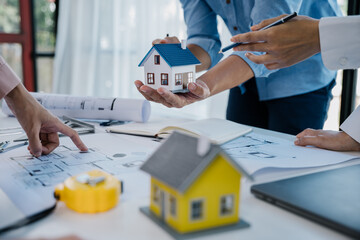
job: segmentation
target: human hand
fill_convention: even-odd
[[[176,43],[180,43],[179,39],[177,37],[173,36],[171,37],[167,36],[163,39],[155,39],[152,43],[152,45],[159,44],[163,44]]]
[[[307,129],[296,135],[295,145],[302,146],[312,145],[313,146],[325,149],[339,151],[360,151],[360,143],[356,141],[343,131],[320,130]]]
[[[58,131],[70,137],[76,146],[82,151],[87,151],[88,149],[78,136],[77,132],[64,124],[56,117],[54,116],[41,106],[27,91],[22,84],[19,84],[4,98],[21,125],[28,137],[29,143],[28,150],[29,148],[30,153],[37,157],[43,154],[48,154],[54,150],[59,144],[59,140]]]
[[[275,26],[265,30],[259,31],[258,30],[287,15],[281,15],[281,16],[265,20],[258,24],[251,27],[252,32],[236,35],[231,38],[231,42],[241,42],[245,43],[233,48],[237,51],[247,51],[264,52],[267,54],[259,55],[255,55],[251,53],[246,53],[246,57],[255,63],[260,64],[264,64],[267,69],[272,70],[291,66],[308,58],[321,51],[320,50],[319,29],[318,30],[319,20],[314,19],[306,16],[298,16],[286,23]]]
[[[157,90],[143,84],[141,81],[137,80],[134,83],[138,90],[147,100],[155,102],[160,103],[170,108],[172,107],[181,108],[186,105],[190,104],[194,102],[202,100],[210,96],[210,92],[209,88],[206,83],[198,79],[196,83],[192,82],[188,84],[188,88],[190,92],[186,93],[181,93],[175,94],[170,91],[166,89],[161,87],[157,89]]]

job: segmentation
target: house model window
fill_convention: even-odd
[[[194,77],[193,76],[193,72],[188,72],[188,82],[193,82]]]
[[[147,76],[147,83],[150,84],[154,84],[155,83],[154,78],[154,73],[148,73]]]
[[[153,196],[153,202],[159,204],[160,202],[160,190],[158,186],[154,185],[153,186],[153,193],[152,198]]]
[[[170,195],[169,200],[169,211],[171,216],[176,217],[176,198],[174,196]]]
[[[222,196],[220,200],[220,214],[221,216],[230,215],[233,213],[234,207],[234,196],[232,195],[224,195],[226,196]]]
[[[175,74],[175,84],[176,86],[181,85],[182,85],[182,74]]]
[[[154,55],[154,64],[156,65],[160,65],[160,55]]]
[[[161,85],[168,85],[168,74],[161,74]]]
[[[191,220],[199,220],[203,218],[203,209],[204,205],[203,200],[196,200],[191,202]]]

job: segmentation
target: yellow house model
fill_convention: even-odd
[[[199,142],[197,138],[175,132],[170,136],[144,164],[141,169],[151,175],[151,199],[149,208],[151,213],[168,226],[182,234],[239,223],[239,202],[240,180],[242,175],[252,178],[243,170],[244,169],[223,151],[219,145],[211,144],[209,142],[204,151],[204,145]]]

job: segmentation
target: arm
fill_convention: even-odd
[[[236,42],[248,42],[245,44],[240,45],[233,50],[240,51],[245,51],[266,52],[266,54],[260,55],[256,55],[252,53],[246,53],[246,57],[257,64],[264,64],[266,68],[272,70],[291,66],[312,56],[320,51],[319,32],[318,28],[319,20],[314,19],[304,16],[299,16],[288,22],[262,31],[256,31],[263,27],[285,16],[286,15],[282,15],[275,18],[265,20],[258,24],[251,27],[252,32],[237,35],[232,38],[231,41]]]
[[[27,91],[20,82],[13,71],[7,66],[2,58],[0,58],[0,82],[2,87],[4,82],[13,82],[17,83],[14,88],[9,91],[5,97],[5,100],[23,128],[27,135],[29,140],[29,149],[32,154],[39,157],[42,154],[48,154],[56,148],[59,144],[59,138],[57,132],[60,132],[70,137],[78,148],[83,151],[87,151],[87,148],[80,139],[76,131],[65,125],[57,118],[52,115],[37,102]]]

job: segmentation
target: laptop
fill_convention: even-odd
[[[24,211],[22,206],[17,206],[15,202],[12,201],[4,191],[0,187],[0,234],[19,227],[26,225],[39,219],[47,215],[55,209],[56,204],[50,205],[45,205],[45,207],[35,212]],[[29,199],[23,198],[24,202],[29,201]],[[32,199],[30,199],[30,205],[32,203]]]
[[[272,182],[254,185],[251,188],[251,192],[257,197],[268,202],[324,225],[330,228],[356,238],[360,238],[360,164],[357,165],[300,176]]]

